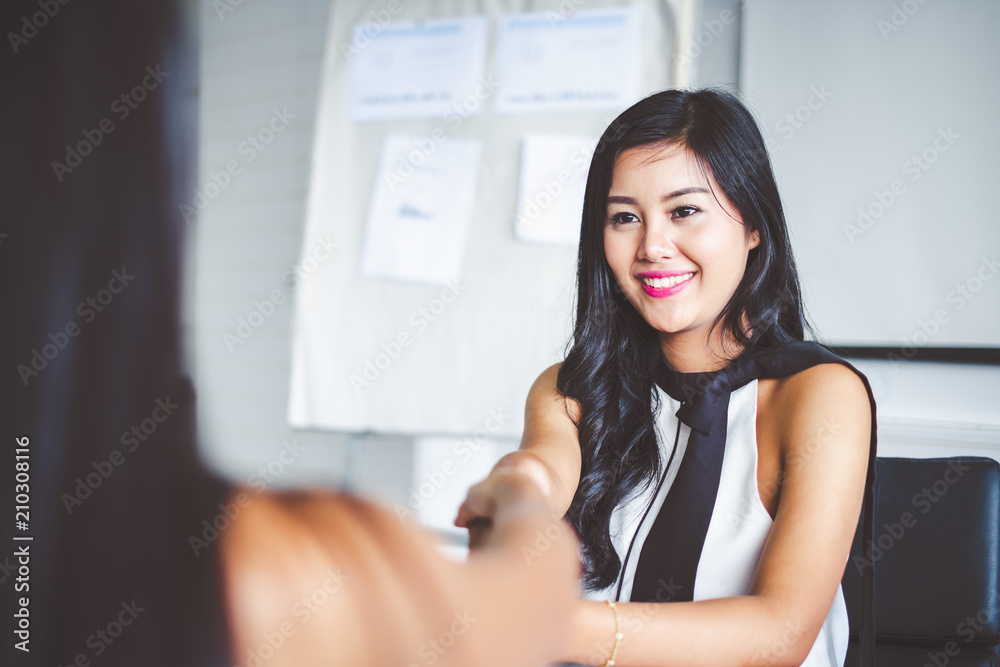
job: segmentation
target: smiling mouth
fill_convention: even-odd
[[[695,274],[693,271],[688,273],[669,277],[659,278],[639,277],[640,282],[652,288],[669,288],[687,281],[691,279]]]

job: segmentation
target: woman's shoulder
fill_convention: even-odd
[[[772,424],[775,434],[790,447],[806,442],[814,441],[817,435],[829,433],[854,434],[856,440],[867,442],[873,416],[873,405],[862,375],[833,353],[819,354],[814,363],[762,383],[759,414]]]
[[[558,404],[573,422],[578,422],[581,416],[581,406],[577,400],[562,393],[558,386],[558,376],[562,361],[553,364],[543,370],[531,386],[528,397],[528,408],[541,408],[545,406],[551,406]]]
[[[770,347],[750,353],[762,369],[761,376],[772,379],[776,390],[787,401],[799,401],[814,397],[831,397],[848,394],[868,402],[868,393],[865,376],[846,360],[828,348],[814,341],[797,341]]]
[[[847,365],[834,361],[825,361],[782,377],[775,378],[775,395],[780,398],[784,407],[804,407],[808,404],[819,402],[824,403],[846,401],[869,407],[868,394],[860,375]]]

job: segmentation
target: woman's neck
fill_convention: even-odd
[[[706,332],[660,333],[661,350],[671,367],[680,372],[688,373],[717,371],[726,366],[739,354],[742,348],[728,333],[725,344],[721,333],[716,329],[710,338]]]

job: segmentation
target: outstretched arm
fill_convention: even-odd
[[[567,524],[552,517],[534,482],[514,470],[498,477],[495,528],[486,547],[461,565],[442,558],[422,531],[372,504],[343,494],[260,494],[224,535],[222,552],[234,662],[245,666],[254,654],[270,667],[344,664],[393,667],[434,663],[440,667],[542,665],[567,651],[569,632],[568,619],[579,576],[575,538]],[[537,549],[538,532],[554,536],[543,550]]]
[[[570,506],[580,478],[581,462],[578,432],[574,422],[580,419],[580,409],[577,401],[560,395],[556,382],[560,364],[556,364],[544,370],[531,387],[526,402],[524,431],[519,449],[502,457],[487,478],[469,490],[467,498],[460,508],[454,525],[468,528],[477,519],[491,519],[495,506],[495,473],[513,468],[521,471],[536,481],[539,490],[546,499],[552,512],[563,517]]]

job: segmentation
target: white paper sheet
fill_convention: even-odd
[[[499,22],[497,40],[495,69],[500,91],[494,98],[494,111],[498,113],[557,112],[624,108],[638,98],[640,89],[640,64],[641,33],[637,6],[605,9],[581,10],[567,14],[557,11],[537,12],[505,16]]]
[[[384,139],[368,215],[362,261],[362,275],[429,284],[441,284],[458,279],[474,196],[481,152],[481,141],[450,138],[441,132],[430,136],[389,134]]]
[[[354,26],[351,43],[343,48],[350,63],[350,90],[351,116],[354,121],[384,120],[441,116],[462,103],[482,80],[485,64],[488,22],[485,15],[443,20],[392,22],[383,27],[371,23]]]
[[[596,139],[587,136],[532,134],[525,136],[523,141],[518,203],[515,232],[519,241],[578,245],[587,174]]]

